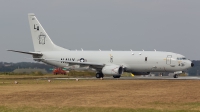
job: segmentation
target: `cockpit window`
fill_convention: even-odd
[[[177,58],[177,60],[186,60],[188,59],[184,57],[181,57]]]
[[[182,58],[184,60],[188,60],[186,58]]]

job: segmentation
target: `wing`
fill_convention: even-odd
[[[42,61],[42,60],[45,61],[55,61],[68,64],[69,66],[74,65],[79,65],[84,67],[85,66],[90,66],[88,67],[98,70],[96,71],[101,71],[101,69],[106,65],[104,63],[100,63],[88,62],[84,62],[74,61],[76,62],[72,61],[62,60],[51,59],[39,58],[41,59],[37,58],[36,60],[38,60],[38,59]]]
[[[76,61],[78,62],[64,60],[60,60],[50,59],[42,59],[45,60],[50,61],[54,61],[66,63],[73,64],[82,65],[86,65],[99,66],[105,66],[105,64],[101,63],[85,62],[80,62]]]

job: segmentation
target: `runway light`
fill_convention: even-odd
[[[48,82],[50,83],[51,81],[49,78]]]
[[[76,81],[79,81],[78,77],[77,79],[76,77]]]

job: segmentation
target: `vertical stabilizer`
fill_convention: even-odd
[[[58,46],[54,44],[48,35],[45,31],[42,26],[37,19],[35,15],[36,14],[30,13],[29,12],[28,16],[30,28],[33,42],[34,48],[34,49],[36,52],[49,51],[64,51],[69,50]]]

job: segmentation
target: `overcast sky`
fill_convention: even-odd
[[[29,25],[28,20],[28,13],[34,13],[54,43],[65,48],[72,49],[96,50],[100,49],[105,50],[130,50],[130,49],[138,51],[143,49],[146,51],[150,51],[154,49],[158,51],[167,51],[181,54],[192,60],[199,60],[200,58],[200,0],[0,0],[0,39],[1,37],[0,46],[0,61],[9,62],[22,62],[20,61],[32,62],[29,55],[15,53],[6,51],[7,49],[11,49],[25,51],[33,51],[33,47]]]

